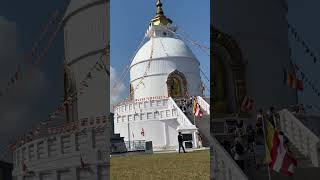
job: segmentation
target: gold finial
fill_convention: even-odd
[[[156,15],[151,21],[154,25],[164,24],[163,25],[171,24],[173,22],[170,19],[165,16],[163,11],[162,6],[161,0],[157,0],[156,5],[157,8]]]
[[[161,0],[157,0],[156,7],[157,5],[157,8],[156,17],[163,16],[164,16],[164,13],[163,12]]]

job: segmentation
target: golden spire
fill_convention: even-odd
[[[157,17],[164,16],[163,9],[162,8],[162,4],[160,0],[157,0],[156,6],[157,6],[156,18]]]
[[[152,25],[158,25],[162,24],[163,25],[171,24],[172,22],[172,20],[171,20],[165,16],[163,11],[162,6],[161,0],[157,0],[156,5],[157,9],[156,16],[150,21],[154,24]]]

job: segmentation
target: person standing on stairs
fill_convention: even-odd
[[[245,149],[243,145],[242,146],[241,141],[239,137],[237,138],[236,138],[234,147],[231,149],[233,150],[231,150],[234,155],[234,159],[240,168],[244,171],[244,167],[245,155]]]
[[[231,155],[232,154],[231,151],[231,146],[230,141],[227,140],[227,138],[224,138],[222,142],[222,145],[227,152]]]
[[[179,148],[179,154],[180,152],[180,148],[182,148],[184,152],[185,153],[186,153],[185,149],[183,145],[183,137],[180,131],[178,136]]]
[[[247,143],[248,149],[251,151],[249,152],[254,152],[255,142],[255,132],[251,125],[250,124],[247,128]]]
[[[237,137],[245,138],[246,134],[246,128],[244,124],[243,120],[238,120],[236,127],[235,134],[236,138]]]
[[[270,108],[270,109],[267,113],[267,115],[268,119],[273,126],[274,127],[276,128],[275,115],[275,111],[273,106],[271,107]]]

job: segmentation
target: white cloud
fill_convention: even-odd
[[[125,98],[126,86],[125,86],[124,82],[122,82],[119,76],[119,75],[115,69],[111,66],[110,67],[110,109],[112,113],[113,111],[113,106],[117,104],[122,100]]]

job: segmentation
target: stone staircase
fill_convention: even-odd
[[[118,153],[123,153],[128,151],[125,145],[124,138],[120,136],[120,134],[116,133],[118,134],[112,134],[110,138],[110,144],[111,144],[110,148],[110,152],[111,154]]]
[[[213,133],[210,128],[210,106],[202,97],[197,97],[197,101],[199,104],[204,114],[202,118],[195,118],[195,124],[199,132],[203,138],[203,146],[210,146],[211,152],[211,179],[218,180],[250,180],[248,179],[257,180],[268,180],[268,169],[266,165],[257,170],[255,166],[255,158],[256,158],[254,154],[248,154],[247,159],[245,163],[246,168],[245,171],[242,171],[230,155],[222,146],[217,139],[221,140],[224,138],[232,138],[232,133],[228,135],[227,128],[223,122],[231,120],[241,119],[246,121],[248,118],[239,118],[231,116],[232,117],[215,118],[213,125],[217,125],[213,129],[217,130]],[[284,176],[271,170],[270,169],[271,180],[297,180],[295,179],[314,180],[311,178],[320,177],[318,175],[317,168],[312,167],[312,160],[302,153],[301,153],[300,149],[296,147],[298,143],[290,143],[290,148],[297,159],[299,163],[298,169],[295,172],[295,177],[290,177]],[[194,125],[193,117],[192,115],[187,115],[187,117]],[[316,140],[314,136],[310,135],[312,140]],[[282,121],[283,124],[287,121]],[[308,174],[307,176],[302,174]],[[283,132],[286,134],[286,131]]]
[[[206,142],[210,145],[211,155],[211,175],[210,179],[213,180],[248,180],[248,178],[244,173],[238,166],[233,159],[229,154],[221,145],[219,142],[211,132],[210,127],[210,106],[202,97],[198,96],[197,98],[197,102],[198,102],[201,108],[205,115],[201,118],[197,118],[196,121],[196,125]]]
[[[298,119],[290,112],[286,109],[284,109],[278,112],[280,117],[279,122],[279,129],[284,132],[284,133],[288,138],[290,142],[290,146],[294,154],[300,159],[297,160],[301,160],[301,168],[304,167],[308,168],[309,167],[319,167],[320,149],[319,145],[320,139],[310,130]]]
[[[295,170],[294,176],[292,177],[285,176],[279,173],[270,170],[270,175],[272,180],[316,180],[320,178],[319,159],[320,157],[319,138],[310,130],[297,118],[292,113],[285,109],[280,111],[279,112],[280,119],[279,122],[279,129],[289,138],[289,148],[297,160],[298,162],[298,166]],[[247,157],[245,174],[240,169],[232,158],[219,143],[214,135],[210,134],[210,126],[204,124],[210,124],[210,115],[206,113],[202,120],[196,119],[196,125],[209,143],[212,151],[212,175],[211,179],[223,180],[244,179],[249,179],[268,180],[269,178],[267,165],[261,166],[258,171],[255,166],[255,155],[249,156]],[[200,105],[203,110],[209,106]],[[220,129],[224,130],[225,127],[221,126]],[[220,138],[227,137],[222,135]],[[199,99],[198,102],[203,100]],[[224,134],[222,131],[220,134]],[[219,132],[217,137],[219,137]]]

